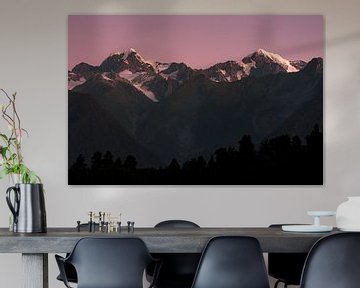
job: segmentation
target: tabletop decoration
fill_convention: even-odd
[[[337,227],[341,230],[344,231],[360,231],[360,196],[351,196],[353,197],[348,197],[348,200],[342,203],[337,207],[336,218]]]
[[[320,217],[332,216],[336,216],[336,212],[332,211],[309,211],[306,213],[310,216],[314,217],[314,221],[312,225],[308,224],[294,225],[282,225],[282,229],[283,231],[292,232],[316,232],[314,233],[321,232],[329,232],[333,230],[333,227],[328,225],[321,225],[320,222]]]
[[[0,179],[9,176],[12,186],[7,189],[6,194],[6,200],[12,215],[9,225],[10,230],[16,232],[28,233],[37,232],[46,232],[46,217],[44,193],[43,185],[39,176],[25,165],[22,153],[22,142],[24,135],[28,136],[28,133],[22,126],[21,120],[16,107],[16,93],[8,94],[4,89],[0,89],[0,92],[5,96],[6,104],[0,104],[1,116],[8,128],[7,133],[0,131],[0,168]]]

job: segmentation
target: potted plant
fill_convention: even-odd
[[[46,220],[45,203],[42,183],[40,177],[38,176],[24,164],[24,160],[21,148],[23,136],[28,134],[26,130],[21,126],[21,121],[16,106],[16,93],[10,95],[4,90],[0,88],[0,92],[5,95],[6,103],[0,106],[1,115],[8,127],[8,134],[0,132],[0,179],[9,175],[13,182],[13,186],[9,187],[6,192],[6,200],[13,216],[13,223],[11,228],[15,232],[46,232]]]

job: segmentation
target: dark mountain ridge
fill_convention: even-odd
[[[180,162],[198,155],[208,155],[219,147],[234,145],[245,135],[250,135],[255,143],[259,143],[265,138],[283,134],[305,137],[317,122],[322,128],[322,95],[323,91],[322,58],[315,58],[300,70],[278,55],[260,49],[241,62],[229,61],[217,64],[205,70],[195,70],[182,63],[160,63],[156,65],[145,60],[134,50],[111,55],[98,67],[83,65],[77,66],[70,72],[80,76],[75,80],[80,82],[69,93],[69,166],[82,153],[87,160],[96,151],[104,152],[108,150],[122,159],[131,154],[135,156],[141,167],[156,167],[169,164],[172,158],[176,158]],[[81,73],[88,73],[85,78]]]

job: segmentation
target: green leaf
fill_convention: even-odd
[[[0,179],[2,179],[8,175],[9,173],[8,169],[6,168],[0,171]]]
[[[41,183],[40,179],[33,171],[29,171],[28,175],[30,182],[30,183],[34,184],[39,183]]]
[[[8,137],[4,134],[0,133],[0,137],[2,138],[4,142],[8,142]]]
[[[18,169],[20,173],[22,176],[22,182],[25,183],[29,183],[34,184],[41,183],[41,181],[40,177],[37,176],[34,171],[30,170],[28,167],[21,163],[21,164],[18,165]]]
[[[6,152],[8,151],[8,147],[2,147],[1,150],[1,154],[3,158],[6,158]]]

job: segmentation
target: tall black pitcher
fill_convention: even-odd
[[[13,225],[13,232],[30,233],[39,233],[47,231],[46,219],[46,215],[44,193],[42,184],[15,184],[15,186],[8,188],[6,192],[6,200],[9,207],[12,213],[14,218]],[[14,194],[12,197],[12,193]]]

